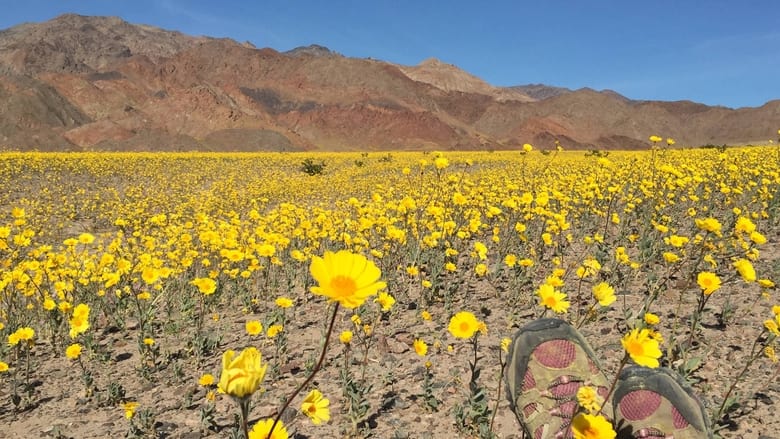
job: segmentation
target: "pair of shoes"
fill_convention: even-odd
[[[579,332],[564,321],[556,319],[540,319],[519,330],[514,336],[509,349],[506,377],[507,394],[513,411],[524,430],[533,439],[572,438],[571,422],[580,409],[577,399],[577,391],[584,386],[594,387],[602,399],[606,399],[609,384],[600,368],[593,350]],[[611,401],[604,401],[601,413],[612,420],[618,438],[633,438],[661,439],[671,437],[677,439],[712,438],[703,406],[690,387],[675,373],[664,368],[652,369],[631,365],[621,372]]]

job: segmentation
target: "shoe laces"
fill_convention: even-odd
[[[544,395],[555,402],[554,406],[549,409],[549,415],[562,418],[561,427],[554,437],[557,438],[567,439],[572,437],[571,426],[572,419],[576,411],[578,405],[576,396],[579,389],[584,383],[582,379],[574,376],[562,375],[553,380],[548,387]]]
[[[670,439],[674,436],[668,436],[662,431],[652,427],[646,427],[634,431],[631,436],[635,439]]]

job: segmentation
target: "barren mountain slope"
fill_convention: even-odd
[[[149,26],[130,24],[116,17],[89,17],[67,14],[44,23],[23,24],[0,32],[0,148],[74,150],[267,150],[514,149],[526,141],[547,149],[558,139],[568,148],[619,148],[646,147],[649,133],[675,137],[679,144],[732,143],[764,140],[774,133],[780,105],[776,100],[761,107],[735,110],[686,102],[636,102],[610,91],[570,90],[539,85],[504,88],[494,87],[455,66],[432,59],[410,68],[372,59],[348,58],[316,44],[282,53],[223,38],[194,37]]]
[[[532,102],[536,100],[517,89],[494,87],[477,77],[466,72],[451,64],[446,63],[434,58],[430,58],[415,66],[399,66],[402,72],[413,80],[430,84],[445,91],[453,91],[480,94],[492,97],[500,101],[507,101]]]

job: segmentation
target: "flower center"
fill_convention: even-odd
[[[345,297],[353,295],[357,289],[354,279],[343,275],[339,275],[332,278],[330,284],[331,289],[334,291],[335,295],[341,297]]]
[[[643,346],[642,344],[636,341],[630,341],[627,347],[627,351],[632,355],[642,355],[644,351]]]
[[[586,438],[597,438],[601,437],[601,433],[598,428],[595,427],[591,425],[589,425],[587,429],[586,429],[584,433]]]

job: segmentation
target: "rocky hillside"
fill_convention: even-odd
[[[541,148],[551,147],[556,138],[567,148],[645,148],[649,133],[675,137],[680,144],[716,144],[767,140],[776,132],[780,113],[780,101],[772,101],[759,108],[732,109],[685,102],[631,101],[613,92],[563,89],[538,85],[507,88],[494,87],[452,65],[432,59],[415,66],[401,66],[372,59],[348,58],[316,44],[283,53],[225,39],[190,36],[149,26],[130,24],[118,18],[65,15],[44,23],[23,24],[0,32],[0,148],[52,150],[191,150],[244,151],[436,149],[510,149],[529,141]]]

